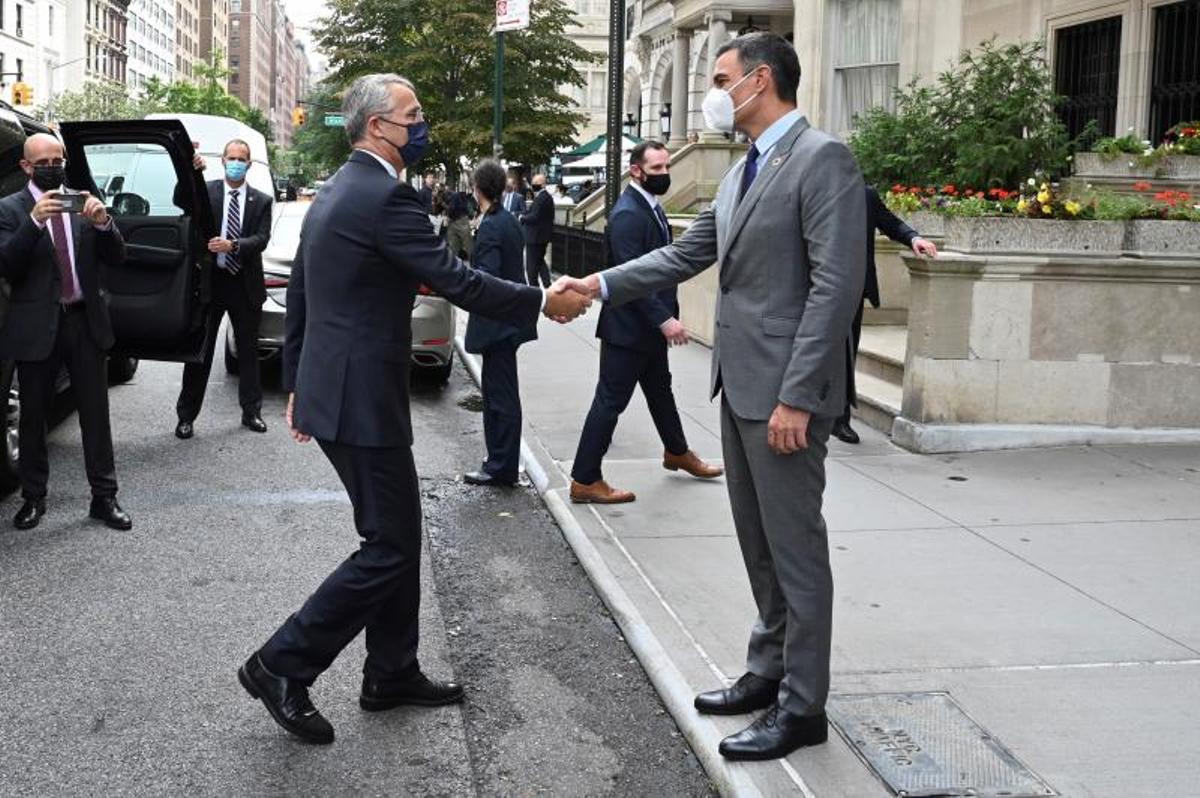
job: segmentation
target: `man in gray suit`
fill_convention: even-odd
[[[747,729],[722,741],[719,752],[729,759],[773,759],[827,740],[824,704],[828,693],[833,587],[822,507],[828,437],[845,400],[846,342],[864,284],[866,210],[863,179],[847,147],[809,124],[795,109],[800,67],[794,48],[778,35],[754,32],[720,47],[704,112],[709,126],[727,132],[740,129],[754,144],[724,177],[714,202],[674,244],[580,281],[564,277],[555,290],[577,290],[618,305],[685,281],[718,262],[720,271],[711,395],[722,393],[722,440],[731,507],[758,614],[750,635],[746,673],[731,687],[698,695],[694,704],[700,712],[729,715],[768,710]]]

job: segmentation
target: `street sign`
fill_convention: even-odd
[[[495,31],[500,32],[522,30],[528,28],[530,24],[530,0],[496,0],[495,6],[496,12],[496,24]]]
[[[324,119],[324,125],[330,127],[345,127],[345,117],[341,114],[325,114]]]

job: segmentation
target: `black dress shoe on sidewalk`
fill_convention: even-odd
[[[13,522],[14,527],[19,530],[28,530],[37,526],[46,511],[45,499],[35,500],[30,500],[26,499],[19,510],[14,517]]]
[[[743,731],[725,738],[719,745],[719,753],[729,760],[758,761],[782,758],[802,747],[825,743],[828,736],[828,725],[824,712],[811,716],[794,715],[774,704],[749,727]]]
[[[729,688],[702,693],[695,698],[694,705],[699,712],[707,714],[726,715],[744,714],[767,708],[777,701],[779,691],[780,681],[772,680],[747,672],[733,685]]]
[[[180,439],[186,440],[192,438],[194,434],[193,422],[183,421],[179,421],[175,430],[175,436]]]
[[[385,683],[365,677],[359,701],[361,709],[373,712],[391,709],[402,705],[439,706],[462,702],[464,695],[464,687],[456,683],[430,680],[425,674],[418,672],[415,676],[405,681]]]
[[[313,705],[309,697],[307,687],[292,679],[276,675],[267,670],[256,652],[238,671],[239,681],[250,696],[261,701],[278,724],[288,732],[308,742],[319,744],[331,744],[334,740],[334,729]]]
[[[265,433],[267,430],[267,426],[259,414],[248,414],[243,416],[242,425],[253,432],[260,433]]]
[[[102,521],[110,528],[120,530],[130,530],[133,525],[131,518],[120,506],[115,497],[93,497],[89,512],[91,518]]]
[[[484,471],[480,470],[463,474],[463,480],[465,484],[476,486],[505,487],[515,487],[517,483],[515,480],[511,481],[498,478]]]
[[[857,444],[861,441],[859,435],[853,430],[848,421],[840,419],[834,423],[831,433],[832,435],[843,442],[849,444]]]

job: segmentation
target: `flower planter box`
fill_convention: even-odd
[[[1074,174],[1080,177],[1127,178],[1138,178],[1151,179],[1155,177],[1180,180],[1200,180],[1200,156],[1190,155],[1171,155],[1155,166],[1144,167],[1137,164],[1135,155],[1123,154],[1108,156],[1092,152],[1082,152],[1076,154],[1074,162]]]
[[[1176,180],[1200,181],[1200,155],[1174,155],[1167,158],[1161,166],[1159,173],[1162,178]]]
[[[928,211],[918,211],[904,217],[905,222],[923,237],[928,238],[939,238],[945,236],[945,217],[939,214]]]
[[[1200,260],[1200,223],[1184,221],[1144,220],[1135,220],[1128,223],[1124,249],[1131,254],[1176,257],[1187,257]]]
[[[1119,254],[1125,245],[1126,224],[1122,222],[1098,221],[1081,221],[1000,217],[982,217],[978,218],[947,218],[945,224],[945,249],[967,253],[1094,253]]]

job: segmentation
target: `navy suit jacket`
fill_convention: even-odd
[[[616,307],[607,302],[602,307],[597,328],[597,337],[612,344],[647,352],[667,345],[660,328],[667,320],[678,316],[677,288],[672,287]],[[636,188],[629,185],[615,204],[609,217],[606,232],[610,269],[671,243],[670,231],[664,231],[652,207]]]
[[[284,389],[295,393],[295,423],[298,429],[321,440],[366,447],[407,447],[413,442],[409,406],[409,378],[411,355],[411,315],[418,286],[424,284],[463,309],[524,325],[536,323],[542,302],[541,290],[504,281],[470,268],[452,255],[436,235],[415,189],[394,179],[371,154],[356,150],[322,189],[306,215],[288,289],[283,372]]]
[[[866,186],[868,231],[867,236],[867,272],[864,287],[864,297],[871,302],[872,306],[878,308],[881,302],[875,256],[875,234],[876,228],[893,241],[911,247],[913,240],[918,237],[918,233],[893,214],[886,206],[875,189],[870,186]]]
[[[528,207],[525,197],[519,192],[505,192],[502,197],[501,203],[501,207],[514,215],[514,220],[518,220],[521,214],[523,214],[527,211]],[[506,205],[511,202],[511,208]]]
[[[513,215],[499,206],[494,213],[485,214],[476,232],[472,264],[474,268],[495,277],[525,286],[525,275],[523,263],[523,238],[520,226]],[[537,338],[536,323],[517,325],[473,314],[468,321],[464,344],[469,353],[481,353],[500,344],[508,343],[514,347]]]
[[[544,189],[535,196],[527,212],[520,217],[520,221],[525,228],[526,243],[548,243],[552,240],[555,209],[554,201],[549,191]]]
[[[241,228],[238,244],[238,260],[241,268],[239,275],[245,287],[251,308],[257,308],[265,301],[266,297],[262,260],[262,254],[268,245],[271,233],[273,198],[244,183],[242,187],[240,212]],[[208,193],[218,234],[224,223],[225,180],[215,180],[207,183]]]

